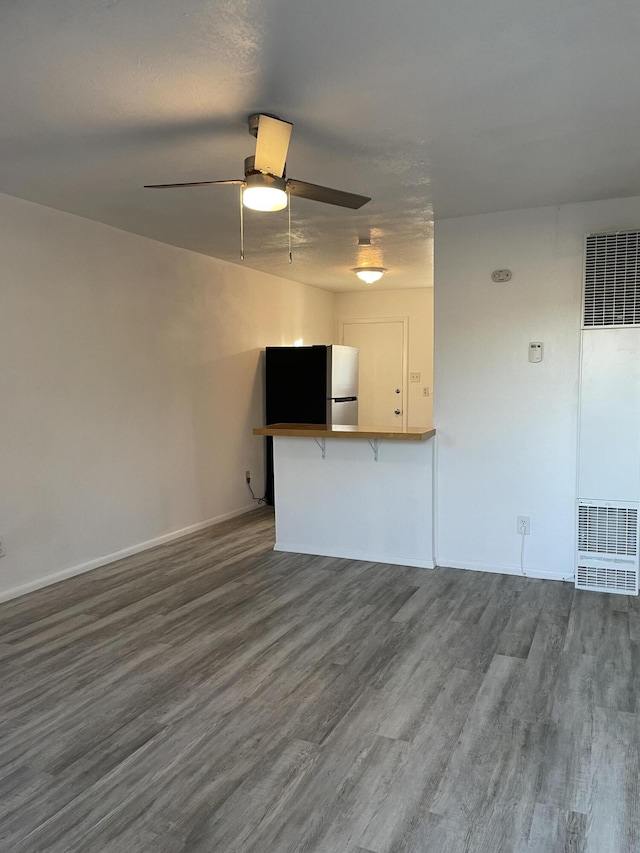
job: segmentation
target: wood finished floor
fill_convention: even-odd
[[[638,652],[640,610],[637,599],[577,592],[568,584],[447,569],[433,571],[272,552],[272,515],[260,511],[0,606],[0,849],[5,853],[179,853],[309,853],[526,852],[583,851],[609,853],[640,851]]]

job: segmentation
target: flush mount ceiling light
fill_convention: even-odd
[[[359,267],[353,269],[358,278],[367,284],[372,284],[380,279],[386,271],[386,269],[381,267]]]

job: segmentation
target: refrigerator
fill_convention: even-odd
[[[265,419],[267,424],[284,423],[302,423],[340,425],[358,423],[358,348],[336,345],[319,345],[306,347],[267,347],[265,357]],[[268,437],[266,441],[266,471],[265,498],[267,503],[273,505],[274,499],[273,464],[273,448],[272,439]]]

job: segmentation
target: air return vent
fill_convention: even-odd
[[[638,505],[618,502],[602,502],[578,500],[577,555],[575,586],[580,589],[638,595]]]
[[[640,231],[626,231],[622,232],[588,235],[586,240],[585,269],[584,316],[584,327],[600,327],[640,325]]]

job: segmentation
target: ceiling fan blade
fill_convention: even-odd
[[[358,209],[371,200],[371,198],[309,183],[293,179],[288,179],[286,184],[291,195],[348,208],[354,209]]]
[[[245,180],[239,179],[232,180],[209,181],[197,182],[177,183],[154,185],[144,185],[144,188],[169,188],[192,187],[218,185],[236,185],[243,184]]]
[[[260,114],[258,122],[257,140],[254,167],[258,171],[279,177],[283,177],[292,129],[292,124],[266,115]]]

